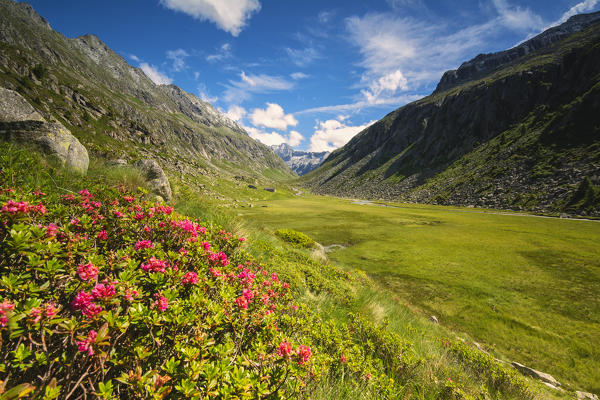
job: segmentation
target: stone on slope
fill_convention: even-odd
[[[542,372],[536,370],[528,367],[516,362],[512,362],[511,365],[518,370],[523,374],[534,378],[550,384],[556,387],[562,386],[554,377],[549,374]]]
[[[142,174],[146,180],[152,191],[161,196],[164,200],[169,201],[173,197],[168,179],[161,167],[155,160],[148,159],[144,159],[135,163],[134,165]]]
[[[70,131],[58,122],[49,123],[18,93],[9,89],[0,88],[0,138],[10,141],[23,144],[33,144],[40,148],[46,155],[57,157],[63,164],[77,171],[86,174],[89,163],[89,157],[86,149]]]
[[[576,396],[578,400],[599,400],[599,397],[596,395],[591,393],[579,391],[576,391]]]

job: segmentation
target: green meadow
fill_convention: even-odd
[[[306,195],[290,198],[275,198],[258,202],[256,207],[235,209],[250,229],[263,229],[269,232],[289,228],[305,233],[324,246],[339,245],[328,248],[328,257],[342,267],[363,270],[379,282],[416,313],[427,316],[435,315],[441,324],[478,342],[492,353],[551,374],[568,387],[600,391],[600,222],[549,218],[502,213],[488,210],[407,204],[356,204],[352,200]]]

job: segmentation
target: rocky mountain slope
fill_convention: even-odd
[[[285,142],[279,145],[273,145],[271,147],[295,173],[301,176],[304,175],[318,167],[322,162],[331,152],[312,152],[295,150]]]
[[[488,55],[481,55],[461,66],[458,70],[447,72],[432,95],[398,109],[354,137],[348,144],[332,153],[321,166],[303,179],[305,184],[320,193],[367,198],[463,205],[600,215],[600,68],[600,13],[572,17],[563,25],[553,28],[509,51]]]
[[[0,0],[0,86],[18,92],[49,122],[60,122],[94,155],[111,159],[117,158],[133,161],[143,158],[155,159],[170,174],[193,181],[203,176],[215,176],[230,177],[242,175],[250,179],[279,176],[286,177],[292,176],[291,171],[272,150],[249,137],[242,127],[219,112],[209,104],[173,85],[155,85],[140,69],[133,67],[93,34],[70,39],[57,32],[26,3],[17,3],[11,0]]]

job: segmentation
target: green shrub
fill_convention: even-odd
[[[276,236],[277,236],[284,241],[293,245],[297,247],[307,248],[312,248],[316,246],[316,242],[311,238],[305,234],[291,229],[280,229],[274,232]]]

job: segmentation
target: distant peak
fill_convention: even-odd
[[[15,3],[17,7],[22,10],[25,14],[37,24],[47,29],[52,30],[52,29],[48,21],[37,13],[33,7],[29,4],[24,2]],[[14,3],[12,0],[10,0],[9,3]]]

